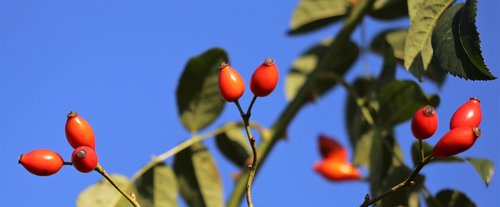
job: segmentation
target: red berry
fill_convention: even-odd
[[[323,161],[315,164],[314,168],[316,172],[320,173],[323,177],[331,181],[348,181],[359,180],[362,178],[361,174],[357,168],[356,168],[350,163],[346,161],[342,161],[327,159]]]
[[[250,87],[255,96],[262,97],[269,95],[275,88],[277,84],[279,77],[278,70],[275,64],[273,59],[268,58],[258,67],[257,67],[252,76],[250,82]]]
[[[477,127],[479,126],[481,121],[482,115],[480,104],[480,100],[476,98],[473,97],[467,102],[458,108],[453,115],[450,121],[450,129],[456,128],[459,127]]]
[[[420,139],[426,139],[430,137],[436,132],[438,125],[438,118],[434,108],[428,105],[424,107],[417,110],[412,120],[411,125],[412,132],[415,138]]]
[[[243,94],[245,89],[244,82],[240,74],[226,63],[223,63],[220,68],[220,70],[218,80],[218,85],[219,91],[222,97],[228,102],[233,102],[238,100]]]
[[[347,150],[337,141],[335,139],[325,135],[320,135],[318,141],[319,149],[323,159],[335,159],[341,161],[348,161],[347,152]]]
[[[57,153],[53,151],[45,149],[37,149],[25,154],[22,154],[18,160],[19,164],[23,165],[27,170],[33,174],[40,176],[48,176],[57,173],[63,166],[64,162],[61,156]]]
[[[67,116],[67,120],[65,128],[66,137],[70,145],[75,148],[82,146],[87,146],[95,150],[95,141],[94,134],[92,128],[85,119],[80,116],[77,112],[70,112]]]
[[[461,127],[457,128],[454,128],[444,135],[435,146],[431,154],[435,157],[445,157],[452,156],[465,151],[472,147],[476,139],[480,136],[481,132],[479,128],[475,127]]]
[[[81,172],[86,173],[93,171],[97,166],[98,162],[98,158],[96,152],[91,148],[86,146],[82,146],[75,149],[74,150],[72,154],[72,158],[71,160],[73,165],[77,170]]]

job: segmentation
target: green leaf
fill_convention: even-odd
[[[139,200],[142,207],[174,207],[178,206],[177,201],[178,187],[176,178],[173,170],[163,163],[161,163],[146,171],[143,175],[137,179],[134,183],[138,191]]]
[[[423,4],[425,0],[407,0],[408,10],[408,15],[410,19],[410,23],[411,22],[414,20],[417,13],[420,8]]]
[[[326,26],[335,22],[339,20],[347,14],[349,5],[348,0],[301,0],[297,6],[292,16],[290,25],[290,29],[288,33],[292,35],[305,33],[313,31]]]
[[[433,1],[425,1],[418,10],[416,17],[412,20],[405,43],[404,56],[404,62],[405,68],[411,72],[414,76],[420,80],[423,73],[428,67],[431,61],[433,54],[431,39],[433,30],[440,16],[455,0],[435,0]]]
[[[372,11],[370,12],[370,16],[371,16],[377,19],[384,20],[391,20],[407,16],[408,14],[407,1],[405,0],[378,0],[374,3]]]
[[[474,202],[469,199],[465,194],[456,190],[446,189],[439,192],[438,192],[433,201],[426,199],[426,202],[429,207],[474,207],[476,206]],[[435,204],[438,203],[437,205]]]
[[[120,207],[131,206],[130,202],[122,195],[106,180],[102,178],[102,180],[84,190],[78,197],[76,203],[78,207],[98,206],[101,207]],[[137,191],[134,186],[132,182],[126,177],[122,175],[111,175],[112,178],[122,189],[128,193],[133,193],[137,194]],[[138,202],[142,202],[139,199]]]
[[[387,44],[391,47],[395,58],[402,59],[404,58],[404,49],[405,41],[407,34],[407,29],[403,28],[393,28],[395,29],[391,29],[383,31],[376,35],[376,37],[372,40],[371,47],[372,50],[380,54],[384,54],[384,45]]]
[[[481,177],[487,188],[489,184],[494,173],[494,164],[491,160],[478,158],[466,158],[467,162],[471,164]]]
[[[436,60],[444,71],[461,78],[473,80],[488,80],[495,79],[495,77],[491,75],[486,67],[478,68],[467,55],[460,39],[459,26],[460,20],[463,12],[464,4],[457,4],[447,10],[440,19],[433,34],[432,44],[435,50],[435,54]],[[475,44],[477,44],[477,48],[479,48],[479,40],[477,40]]]
[[[224,207],[222,186],[221,179],[213,157],[202,143],[197,143],[177,154],[174,160],[173,168],[178,180],[179,188],[181,195],[189,206],[205,207]]]
[[[380,118],[380,123],[384,123],[384,126],[393,126],[409,119],[413,116],[416,110],[426,105],[431,105],[435,107],[439,104],[439,97],[435,95],[426,96],[418,84],[412,81],[400,81],[396,80],[388,83],[382,88],[378,97],[380,106],[380,110],[378,118]]]
[[[288,100],[293,99],[306,81],[310,73],[314,70],[325,54],[331,42],[331,39],[327,39],[307,50],[302,56],[295,60],[290,71],[289,71],[285,81],[285,94]],[[359,54],[359,50],[357,46],[354,42],[350,41],[345,44],[344,54],[343,52],[341,56],[336,57],[334,63],[330,68],[330,70],[325,72],[316,82],[316,86],[312,92],[311,90],[311,101],[322,95],[335,86],[336,82],[329,73],[333,73],[341,77],[345,74],[357,58]]]
[[[364,117],[355,100],[348,94],[347,95],[345,105],[344,104],[345,110],[344,115],[348,134],[351,147],[355,148],[358,142],[366,132],[368,132],[371,128]],[[372,90],[375,86],[376,80],[370,77],[363,77],[356,80],[352,86],[354,90],[357,94],[362,100],[357,100],[364,103],[364,106],[369,107],[370,101],[373,94],[373,90]],[[361,151],[360,154],[366,151]]]
[[[411,150],[412,160],[415,167],[420,161],[420,150],[419,146],[418,141],[414,141],[411,147]],[[444,163],[451,163],[464,162],[464,159],[460,158],[456,156],[451,156],[449,157],[435,158],[429,163],[435,163],[439,162]],[[431,154],[433,149],[433,147],[429,144],[423,141],[422,145],[424,150],[424,155],[425,157]]]
[[[419,206],[419,191],[425,181],[425,179],[422,175],[418,175],[414,177],[415,186],[400,189],[389,195],[376,204],[376,206]],[[383,182],[383,186],[381,188],[381,192],[383,192],[398,184],[402,181],[406,179],[413,171],[407,167],[403,165],[394,165],[389,168],[388,174],[385,178]]]
[[[252,153],[250,145],[248,139],[244,133],[243,134],[242,128],[235,123],[233,128],[230,129],[223,133],[216,135],[216,144],[218,148],[227,159],[237,166],[245,169],[248,165],[247,161]]]
[[[205,128],[211,124],[220,115],[223,110],[225,102],[219,95],[218,86],[218,79],[219,67],[222,62],[227,62],[228,58],[226,52],[219,48],[215,48],[209,50],[198,56],[191,58],[185,67],[180,79],[176,90],[178,111],[183,125],[192,132],[196,132]]]
[[[476,27],[476,19],[475,21],[477,10],[477,0],[467,0],[464,7],[461,17],[459,26],[460,40],[467,56],[472,63],[475,67],[480,72],[486,77],[484,78],[488,80],[497,79],[491,73],[485,64],[482,56],[482,52],[480,46],[480,41],[479,34]]]

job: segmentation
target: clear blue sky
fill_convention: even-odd
[[[50,148],[60,153],[68,160],[72,150],[64,136],[65,115],[71,110],[77,111],[89,121],[94,128],[100,162],[109,172],[131,176],[154,155],[162,153],[189,137],[189,133],[180,124],[175,103],[175,88],[187,59],[215,46],[226,48],[231,63],[248,80],[254,68],[266,57],[274,57],[282,75],[277,89],[270,97],[257,100],[252,119],[269,127],[287,103],[284,96],[284,77],[295,58],[312,44],[337,32],[338,25],[304,36],[290,37],[286,35],[291,15],[298,1],[255,1],[247,2],[225,1],[135,1],[97,0],[81,1],[0,0],[0,87],[1,173],[0,206],[74,206],[78,193],[102,178],[96,173],[80,174],[71,167],[64,167],[58,174],[48,177],[33,176],[16,163],[19,155],[38,148]],[[316,103],[303,108],[289,128],[289,140],[279,144],[257,178],[254,188],[254,202],[258,206],[358,206],[368,191],[368,185],[360,182],[339,184],[329,183],[312,171],[312,164],[320,159],[316,144],[318,134],[323,133],[337,137],[344,145],[348,143],[343,119],[344,91],[338,88]],[[456,108],[473,96],[480,97],[483,109],[483,135],[472,149],[462,156],[490,158],[500,166],[499,82],[472,82],[450,77],[440,90],[431,83],[423,83],[426,92],[440,92],[442,101],[438,111],[440,118],[438,135],[445,134],[449,118]],[[445,187],[457,188],[465,192],[480,206],[500,206],[500,181],[496,175],[487,189],[471,166],[464,164],[430,165],[422,171],[427,177],[427,184],[433,193]],[[500,6],[499,1],[480,1],[477,21],[485,62],[496,76],[500,76],[498,13]],[[206,140],[207,145],[214,152],[223,179],[226,197],[233,186],[230,176],[236,169],[215,151],[213,140]],[[412,139],[407,122],[398,128],[397,135],[407,158]],[[223,114],[210,129],[227,121],[239,120],[236,109],[228,106]],[[384,28],[384,24],[368,19],[365,23],[369,37]],[[348,82],[366,72],[360,60],[347,77]],[[372,73],[376,73],[380,63],[378,57],[370,55],[366,60]],[[398,77],[412,79],[405,71],[399,70]],[[248,91],[241,102],[246,106],[251,97]],[[398,21],[396,25],[407,25],[405,21]],[[359,42],[359,30],[353,37]]]

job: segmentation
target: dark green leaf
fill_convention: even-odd
[[[370,13],[370,17],[371,16],[377,19],[386,20],[391,20],[407,16],[408,14],[407,1],[405,0],[378,0],[374,2],[373,9]]]
[[[437,201],[438,205],[434,202],[430,202],[429,200],[426,200],[428,206],[431,207],[474,207],[476,206],[474,202],[469,199],[465,194],[456,190],[447,189],[439,191],[436,196],[434,201]]]
[[[481,177],[484,182],[486,186],[488,186],[494,173],[494,165],[492,161],[487,159],[475,158],[466,158],[467,161],[471,164]]]
[[[222,185],[220,176],[214,160],[212,156],[202,143],[198,143],[182,151],[175,156],[173,167],[178,180],[179,188],[181,195],[189,206],[204,207],[220,207],[224,206],[223,197]]]
[[[304,33],[313,31],[326,26],[335,22],[339,20],[347,14],[349,5],[348,0],[300,0],[293,14],[290,25],[290,29],[288,33],[292,35]]]
[[[176,90],[178,111],[183,125],[192,132],[195,132],[203,129],[210,125],[221,113],[224,107],[225,101],[220,97],[218,89],[218,79],[219,67],[222,62],[227,62],[228,58],[226,53],[223,49],[215,48],[209,50],[198,56],[191,58],[185,67],[180,79]]]
[[[416,166],[420,161],[420,150],[419,146],[418,141],[414,141],[411,147],[411,152],[413,164]],[[451,163],[464,162],[464,160],[463,159],[456,156],[452,156],[450,157],[435,158],[430,162],[433,163],[439,162],[444,163]],[[433,147],[429,144],[423,141],[422,145],[424,150],[424,155],[425,157],[431,154],[433,149]]]
[[[102,178],[102,180],[84,190],[78,197],[76,203],[78,207],[87,207],[91,206],[108,207],[118,207],[131,206],[130,202],[122,195],[106,180]],[[137,191],[134,186],[132,182],[126,177],[122,175],[111,175],[112,179],[125,191],[128,193],[133,193],[137,194]]]
[[[431,36],[437,21],[441,15],[455,0],[435,0],[433,1],[424,1],[418,10],[415,16],[412,20],[405,43],[404,56],[404,62],[405,68],[411,72],[414,76],[420,80],[423,74],[427,69],[433,56],[433,50],[431,42]]]
[[[286,78],[285,89],[285,93],[288,100],[293,99],[306,81],[309,76],[308,75],[314,70],[325,54],[331,42],[331,38],[314,46],[305,52],[302,56],[295,60]],[[333,65],[329,68],[330,70],[319,76],[321,78],[316,81],[316,86],[312,92],[311,90],[311,101],[322,95],[335,86],[336,82],[332,76],[335,75],[342,77],[356,60],[359,54],[359,50],[357,46],[354,42],[350,41],[343,45],[346,45],[341,56],[337,56]]]
[[[426,105],[431,105],[435,107],[439,104],[439,97],[436,95],[426,96],[423,92],[418,84],[412,81],[399,81],[395,80],[386,84],[381,90],[378,99],[379,97],[380,110],[378,118],[380,118],[380,123],[385,123],[385,126],[393,126],[409,119],[413,116],[416,110]]]
[[[491,73],[485,64],[482,56],[482,52],[480,46],[480,42],[479,33],[477,32],[476,23],[477,4],[477,0],[467,0],[464,6],[460,21],[459,27],[460,39],[465,52],[469,59],[476,68],[480,72],[484,75],[486,79],[490,80],[497,78],[491,74]]]
[[[373,94],[373,89],[376,84],[376,80],[372,78],[366,77],[364,78],[360,78],[355,81],[353,85],[353,89],[354,89],[361,100],[354,100],[348,93],[347,95],[345,105],[345,112],[344,116],[345,116],[346,127],[348,132],[350,144],[354,148],[365,133],[369,131],[370,127],[363,115],[356,102],[357,101],[362,102],[364,106],[369,107],[370,101]],[[359,153],[368,152],[366,151],[360,151]]]
[[[174,173],[171,168],[164,164],[165,163],[160,163],[147,171],[140,177],[134,182],[136,187],[138,190],[139,201],[142,207],[173,207],[178,206],[177,201],[178,187],[176,178]]]
[[[465,79],[478,80],[486,80],[495,79],[489,72],[485,73],[486,68],[480,69],[473,64],[467,55],[460,40],[459,27],[460,20],[462,16],[464,4],[457,4],[447,10],[438,21],[435,31],[433,33],[432,43],[435,53],[436,62],[440,65],[442,69],[451,74]]]
[[[242,168],[246,168],[248,165],[247,161],[252,153],[248,139],[243,132],[241,127],[234,123],[234,127],[223,133],[216,135],[216,144],[219,149],[225,157],[236,165]]]

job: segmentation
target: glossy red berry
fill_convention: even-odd
[[[219,91],[224,100],[228,102],[232,102],[236,101],[243,95],[245,88],[244,82],[240,74],[233,68],[228,65],[230,64],[223,63],[220,68],[218,80],[218,85]]]
[[[77,170],[81,172],[86,173],[93,171],[97,166],[98,162],[98,158],[96,152],[91,148],[86,146],[82,146],[77,148],[73,151],[71,160],[73,165]]]
[[[438,125],[438,117],[435,111],[434,107],[428,105],[424,107],[417,110],[412,120],[411,125],[412,132],[415,138],[420,139],[426,139],[432,136],[436,132]]]
[[[275,88],[277,84],[279,77],[278,70],[273,59],[268,58],[258,67],[257,67],[252,76],[250,82],[250,87],[255,96],[262,97],[269,95]]]
[[[481,122],[482,116],[481,108],[479,99],[473,97],[467,102],[458,108],[453,115],[450,121],[450,129],[461,127],[477,127],[479,126]]]
[[[452,129],[441,138],[435,146],[431,154],[435,157],[445,157],[452,156],[465,151],[472,147],[476,139],[480,136],[481,132],[479,128],[475,127],[460,127]]]
[[[87,146],[95,150],[95,142],[94,133],[89,123],[76,112],[70,112],[67,116],[67,120],[65,130],[66,137],[70,145],[75,148],[82,146]]]
[[[40,176],[48,176],[57,173],[63,166],[64,162],[61,156],[57,153],[53,151],[45,149],[37,149],[25,154],[21,155],[18,161],[24,167],[31,173]]]

